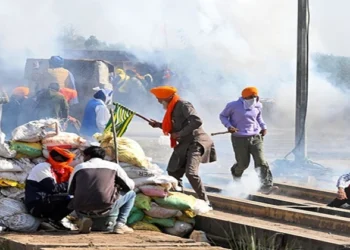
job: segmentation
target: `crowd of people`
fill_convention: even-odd
[[[35,217],[44,218],[58,226],[61,219],[75,211],[79,218],[79,232],[89,233],[93,224],[97,230],[119,233],[130,233],[134,231],[125,224],[135,199],[134,183],[118,164],[105,160],[105,151],[101,147],[91,146],[84,151],[84,162],[73,168],[69,165],[74,158],[74,153],[56,147],[50,151],[48,161],[35,166],[29,175],[25,187],[25,203],[29,212]],[[203,128],[203,122],[190,102],[182,99],[178,94],[176,88],[171,86],[160,86],[149,89],[166,111],[162,121],[151,120],[150,126],[157,128],[170,137],[170,144],[173,150],[167,169],[168,174],[178,180],[179,186],[183,190],[182,177],[186,176],[198,197],[210,204],[209,200],[199,173],[200,164],[216,161],[216,153],[213,141]],[[73,75],[64,68],[60,57],[51,57],[50,68],[43,83],[34,87],[19,87],[14,89],[9,99],[2,90],[0,100],[3,111],[1,127],[6,135],[10,138],[12,129],[31,120],[43,118],[69,119],[69,106],[79,102]],[[273,183],[273,177],[263,152],[264,138],[267,134],[267,128],[262,115],[262,105],[259,100],[259,95],[257,87],[248,87],[243,90],[239,99],[228,103],[219,116],[222,124],[231,134],[231,140],[236,162],[231,169],[233,180],[239,183],[244,171],[248,168],[252,155],[255,167],[261,182],[260,192],[270,194],[278,189]],[[94,134],[103,132],[110,118],[107,106],[124,91],[136,91],[140,94],[149,95],[138,75],[118,70],[118,76],[113,79],[117,94],[113,90],[98,89],[86,106],[80,130],[80,135],[91,140]],[[341,177],[338,183],[339,195],[329,206],[339,207],[349,201],[350,190],[345,185],[350,179],[349,174]],[[152,76],[147,77],[143,77],[143,81],[152,81]],[[35,95],[29,95],[33,89]],[[35,111],[28,112],[31,107]]]

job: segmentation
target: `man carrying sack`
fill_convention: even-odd
[[[162,128],[164,135],[170,135],[170,142],[171,146],[174,150],[169,162],[167,170],[169,175],[175,177],[179,182],[179,186],[183,188],[182,179],[185,173],[194,191],[197,193],[198,198],[203,200],[210,204],[201,179],[198,174],[200,163],[216,162],[216,154],[213,142],[207,133],[206,134],[202,127],[202,120],[198,117],[197,113],[192,104],[181,99],[177,93],[177,88],[170,86],[162,86],[154,88],[149,91],[155,96],[166,111],[164,118],[162,123],[152,120],[151,119],[150,125],[155,128]]]

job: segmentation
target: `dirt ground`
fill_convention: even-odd
[[[107,233],[94,233],[83,235],[76,233],[78,232],[58,233],[40,233],[32,234],[17,234],[11,233],[2,235],[0,238],[0,250],[44,250],[52,249],[59,250],[67,249],[71,250],[76,249],[102,249],[106,250],[123,249],[158,249],[199,249],[218,250],[224,248],[216,247],[212,247],[207,243],[199,243],[189,239],[185,239],[157,232],[143,231],[136,231],[135,233],[127,235],[119,235]]]

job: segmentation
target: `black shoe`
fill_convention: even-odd
[[[267,195],[268,195],[277,191],[278,191],[279,188],[276,186],[265,186],[261,187],[259,191],[264,194]]]

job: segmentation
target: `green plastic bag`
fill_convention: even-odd
[[[177,192],[169,192],[169,196],[164,198],[154,197],[153,198],[158,205],[165,207],[181,210],[193,209],[196,201],[196,198],[192,196]]]
[[[18,153],[23,154],[29,157],[30,158],[36,158],[41,156],[42,154],[42,145],[39,143],[32,143],[24,142],[12,141],[11,144],[11,149],[15,150]]]
[[[137,207],[133,207],[128,217],[127,221],[127,225],[131,225],[137,222],[142,220],[144,217],[144,212],[143,214],[142,210],[138,209]]]
[[[143,210],[143,209],[148,211],[149,210],[151,209],[151,198],[141,193],[140,193],[136,195],[136,197],[134,206],[138,208],[139,209]]]
[[[153,218],[149,216],[145,216],[143,220],[143,221],[151,224],[155,224],[162,227],[166,227],[171,228],[169,227],[174,227],[175,223],[175,219],[173,218],[166,218],[168,219],[160,218]]]

